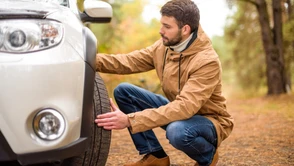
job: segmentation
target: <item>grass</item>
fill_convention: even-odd
[[[238,105],[239,103],[239,108],[243,110],[244,112],[251,113],[259,114],[264,113],[264,114],[277,113],[282,115],[286,117],[284,118],[294,119],[294,93],[278,95],[270,96],[262,95],[260,95],[265,93],[258,93],[253,96],[252,96],[244,94],[240,95],[234,94],[233,97],[228,97],[228,100],[235,100],[235,99],[239,100]]]

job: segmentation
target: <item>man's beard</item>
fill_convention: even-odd
[[[175,38],[171,39],[166,38],[165,36],[161,35],[163,39],[164,39],[168,40],[166,41],[163,40],[163,44],[166,46],[173,46],[177,45],[181,42],[182,38],[182,32],[180,31],[179,30]]]

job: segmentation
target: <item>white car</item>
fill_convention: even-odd
[[[83,166],[101,166],[105,165],[109,151],[111,132],[98,127],[94,124],[95,115],[110,111],[108,94],[102,79],[95,71],[95,61],[97,41],[93,33],[84,24],[89,22],[98,23],[105,23],[110,22],[112,15],[112,7],[106,2],[95,0],[84,0],[83,12],[78,11],[77,0],[1,0],[0,11],[0,165],[18,164],[23,165],[57,165],[68,166],[72,165]]]

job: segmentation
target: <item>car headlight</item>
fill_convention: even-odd
[[[41,111],[34,117],[33,124],[33,128],[37,136],[42,139],[51,141],[59,138],[63,133],[65,129],[65,121],[62,115],[57,111],[53,109],[45,109]]]
[[[62,39],[63,35],[63,27],[61,23],[55,21],[49,20],[2,20],[0,23],[0,51],[3,52],[21,53],[40,50],[52,47],[58,45]]]

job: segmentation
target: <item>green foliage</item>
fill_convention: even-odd
[[[83,4],[84,0],[77,0],[78,9],[81,11],[83,11]]]
[[[160,38],[159,33],[160,25],[159,21],[155,19],[150,22],[145,22],[141,16],[146,1],[138,0],[128,1],[114,1],[111,4],[113,8],[113,17],[111,23],[107,24],[91,24],[90,28],[96,36],[99,42],[98,51],[102,53],[109,53],[113,54],[120,53],[127,53],[135,50],[144,48],[152,44]],[[146,88],[152,91],[156,91],[158,93],[163,93],[157,88],[160,84],[158,79],[153,79],[158,77],[157,76],[155,71],[145,73],[128,75],[124,75],[102,74],[103,79],[110,93],[112,93],[114,88],[121,82],[129,82]]]
[[[283,33],[284,37],[284,41],[287,42],[293,42],[294,40],[294,19],[292,19],[290,20],[284,24],[284,31],[283,29],[284,35]]]
[[[260,28],[258,20],[258,15],[253,5],[246,3],[238,3],[236,5],[237,11],[233,15],[228,18],[228,22],[225,28],[225,39],[228,44],[228,48],[232,55],[231,57],[226,58],[225,64],[229,65],[235,72],[235,76],[237,80],[238,85],[243,89],[250,90],[256,90],[266,85],[265,68],[266,70],[265,61],[265,57],[262,45]]]
[[[234,78],[234,72],[235,72],[233,68],[234,63],[233,62],[231,59],[233,58],[231,52],[229,51],[230,47],[229,43],[224,40],[226,39],[222,36],[213,36],[212,39],[212,43],[215,50],[219,56],[219,57],[222,64],[223,73],[222,71],[223,80],[225,84],[234,84],[236,80]]]
[[[243,89],[250,92],[252,91],[255,92],[264,91],[266,84],[266,68],[265,55],[262,41],[261,37],[261,33],[256,6],[251,3],[247,3],[250,1],[227,0],[228,4],[235,12],[227,21],[227,25],[225,29],[225,38],[229,45],[229,49],[232,54],[232,59],[231,60],[234,64],[232,68],[235,71],[238,84]],[[287,7],[294,8],[293,0],[291,1],[291,5],[293,6],[283,5],[283,25],[284,51],[285,67],[287,76],[289,80],[287,80],[291,85],[291,79],[294,79],[293,73],[294,69],[294,29],[293,16],[287,16]],[[273,17],[272,0],[266,0],[268,7],[268,13],[270,18],[270,22],[269,24],[273,26]],[[281,1],[281,3],[285,3],[285,1]],[[225,62],[229,64],[231,63]]]
[[[294,17],[290,17],[290,20],[285,23],[283,28],[284,44],[285,50],[284,48],[285,62],[287,72],[287,76],[290,77],[291,80],[294,80],[294,73],[293,75],[294,67]],[[292,74],[291,72],[292,70]]]
[[[151,44],[156,41],[159,37],[158,32],[160,24],[159,24],[158,20],[154,20],[150,23],[146,23],[141,16],[145,2],[140,0],[136,0],[129,2],[116,1],[112,4],[114,14],[113,18],[110,24],[97,24],[99,25],[94,24],[90,25],[91,29],[97,37],[99,41],[99,52],[120,53],[126,53],[133,50],[142,48],[147,46]]]

